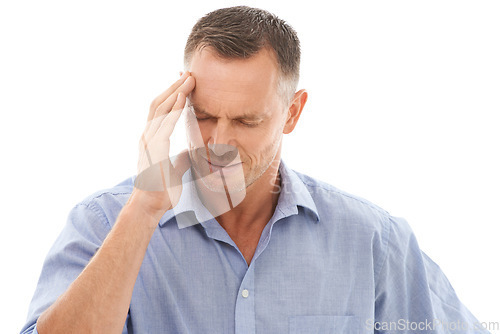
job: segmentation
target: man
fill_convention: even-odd
[[[137,177],[90,196],[73,209],[64,229],[47,256],[23,333],[305,333],[440,332],[484,333],[474,316],[461,304],[441,270],[420,250],[408,224],[370,203],[291,170],[281,160],[282,135],[293,131],[307,100],[306,90],[296,91],[299,74],[300,50],[296,33],[285,22],[262,10],[245,7],[234,7],[211,12],[194,26],[186,44],[185,55],[186,70],[177,82],[153,101],[142,138]],[[174,159],[169,159],[169,138],[183,110],[186,117],[189,150]]]

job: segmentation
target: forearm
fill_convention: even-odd
[[[37,322],[37,329],[40,334],[53,333],[121,333],[125,322],[135,282],[139,271],[148,245],[158,221],[156,217],[147,214],[133,201],[129,201],[121,211],[112,229],[95,255],[77,278],[49,309],[40,316]]]

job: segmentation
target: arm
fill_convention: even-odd
[[[99,333],[121,333],[124,325],[136,278],[149,242],[157,222],[155,218],[145,213],[136,205],[134,201],[130,201],[122,210],[113,228],[99,250],[79,276],[57,300],[54,304],[41,315],[37,322],[37,329],[40,334],[47,333]]]
[[[460,300],[443,272],[425,253],[421,251],[414,235],[406,221],[393,217],[390,221],[390,234],[387,239],[388,241],[385,261],[377,277],[375,308],[375,333],[384,332],[384,327],[392,323],[399,333],[450,333],[485,334],[489,332],[482,329],[479,322]],[[373,325],[366,322],[367,328]]]
[[[150,240],[161,216],[169,209],[175,206],[180,196],[181,187],[170,187],[171,182],[180,185],[179,179],[187,168],[186,161],[178,161],[175,167],[168,158],[169,138],[185,103],[185,96],[194,89],[194,79],[186,72],[179,80],[153,102],[145,131],[142,137],[142,147],[139,163],[139,174],[155,163],[164,164],[159,175],[143,173],[148,178],[142,186],[137,184],[128,201],[121,211],[113,227],[96,253],[80,274],[53,304],[39,316],[37,323],[37,330],[40,334],[53,333],[121,333],[126,319],[136,279]],[[144,188],[145,184],[159,184],[163,185],[162,190]]]

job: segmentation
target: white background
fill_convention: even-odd
[[[441,266],[460,298],[480,321],[500,322],[499,256],[500,194],[499,122],[500,100],[500,4],[496,1],[398,1],[338,1],[325,8],[324,2],[257,1],[246,3],[270,10],[289,22],[298,32],[303,48],[301,87],[309,89],[310,97],[296,131],[285,139],[283,157],[290,166],[378,204],[393,214],[407,219],[415,232],[422,249]],[[1,228],[0,324],[2,333],[15,333],[22,327],[44,258],[64,224],[69,210],[79,201],[94,191],[114,185],[135,172],[138,142],[151,100],[170,85],[182,69],[183,46],[191,27],[200,16],[214,9],[241,3],[218,1],[142,1],[28,1],[2,2],[0,7],[1,60],[0,64],[1,199]]]

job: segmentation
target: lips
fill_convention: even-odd
[[[230,167],[234,165],[236,165],[240,163],[240,161],[230,160],[232,161],[220,161],[216,159],[208,159],[204,158],[206,161],[215,166],[222,167]]]
[[[228,168],[236,166],[241,164],[243,162],[233,162],[223,163],[215,161],[209,161],[208,159],[204,159],[208,162],[207,163],[214,167],[219,168]]]
[[[207,147],[200,147],[193,150],[193,155],[197,157],[198,163],[197,169],[200,174],[207,176],[212,173],[216,171],[227,173],[237,173],[241,170],[243,163],[241,160],[237,150],[232,146],[227,145],[225,153],[219,155],[215,154],[212,150],[208,150]],[[228,148],[232,148],[231,152]]]
[[[209,158],[208,156],[207,158],[208,152],[204,150],[199,150],[199,156],[206,162],[210,165],[217,168],[229,168],[241,164],[242,162],[237,154],[236,155],[232,154],[227,154],[223,160],[218,158],[222,158],[221,157],[214,154],[210,154]]]

